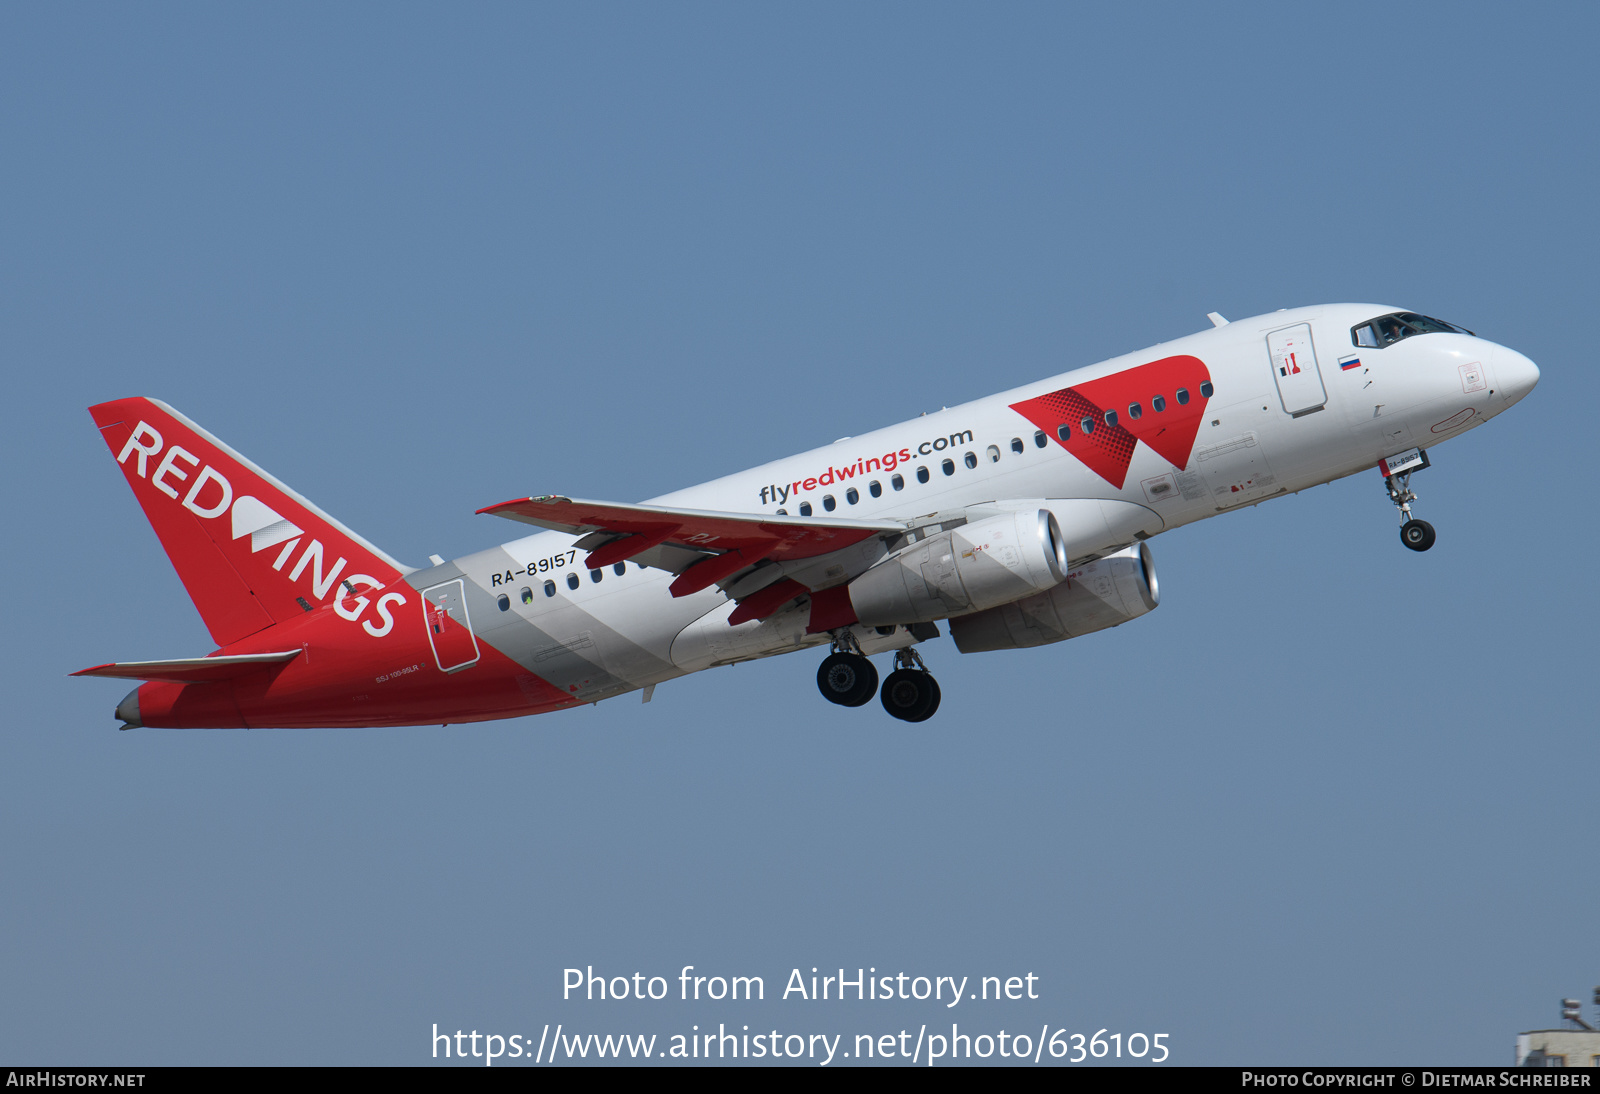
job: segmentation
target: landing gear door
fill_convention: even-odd
[[[1285,412],[1297,417],[1322,408],[1326,404],[1327,398],[1314,351],[1310,324],[1302,323],[1270,333],[1267,337],[1269,355],[1278,392]]]
[[[456,579],[424,590],[422,596],[428,637],[440,670],[447,673],[461,671],[476,663],[481,655],[473,632],[464,594],[464,580]]]

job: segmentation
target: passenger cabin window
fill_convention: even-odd
[[[823,506],[825,510],[831,512],[836,508],[836,499],[831,495],[825,495],[823,498]]]
[[[947,458],[941,461],[941,466],[943,473],[947,476],[953,475],[955,471],[955,464],[951,459]]]
[[[1091,435],[1094,429],[1094,419],[1089,416],[1084,416],[1080,422],[1080,428],[1085,435]]]
[[[891,476],[891,486],[896,491],[902,490],[904,486],[904,478],[897,473]]]
[[[781,507],[776,510],[776,515],[788,515],[786,509]]]
[[[1057,428],[1056,433],[1059,439],[1064,443],[1070,438],[1070,426],[1066,423],[1061,423]]]
[[[592,569],[589,571],[592,584],[593,583],[599,583],[603,577],[603,570],[597,569]]]
[[[1186,405],[1190,400],[1189,392],[1183,388],[1179,388],[1176,393],[1176,400],[1179,405]]]
[[[619,562],[612,566],[613,571],[616,576],[623,576],[625,573],[625,563]]]
[[[1113,410],[1108,410],[1104,412],[1104,418],[1106,425],[1110,428],[1116,427],[1118,420],[1118,414]]]
[[[1135,402],[1128,405],[1128,415],[1131,420],[1138,420],[1142,415],[1142,408],[1139,403]]]
[[[968,469],[975,469],[978,464],[978,458],[974,452],[968,451],[964,457],[964,461]],[[998,458],[998,450],[996,450],[996,458]]]
[[[986,453],[991,463],[998,463],[1001,457],[1001,452],[997,445],[991,445],[987,448]]]
[[[799,507],[799,514],[802,516],[811,516],[813,513],[813,508],[810,502],[802,502]]]
[[[507,594],[501,593],[496,600],[500,611],[504,612],[509,610],[510,606],[510,599]]]
[[[524,605],[531,604],[534,598],[531,587],[523,587],[520,592],[520,597],[521,601]]]
[[[930,473],[926,465],[917,467],[916,477],[919,483],[925,484],[929,482],[930,478]]]
[[[1042,431],[1036,431],[1034,438],[1034,443],[1037,448],[1044,448],[1047,444],[1047,439],[1046,434]]]
[[[554,597],[556,594],[556,583],[552,580],[546,580],[543,585],[544,590],[546,597]]]
[[[1025,451],[1025,445],[1021,438],[1013,438],[1011,442],[1011,447],[1014,453],[1021,454]]]
[[[846,490],[846,500],[849,505],[856,505],[859,501],[859,492],[853,487]]]
[[[1201,383],[1199,391],[1202,397],[1209,399],[1214,395],[1214,388],[1210,381]]]
[[[1412,336],[1434,333],[1460,333],[1470,335],[1474,333],[1453,324],[1411,312],[1398,312],[1383,316],[1352,328],[1352,343],[1358,347],[1383,348]]]
[[[1166,404],[1164,397],[1160,395],[1152,397],[1152,408],[1157,413],[1164,412]]]
[[[568,573],[567,582],[569,589],[574,590],[578,590],[580,583],[580,578],[576,572]]]
[[[876,480],[872,480],[869,484],[869,492],[873,498],[877,498],[882,496],[882,486],[880,481]]]

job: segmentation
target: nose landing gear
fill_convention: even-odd
[[[1413,472],[1430,466],[1426,452],[1420,449],[1415,449],[1379,462],[1379,467],[1384,475],[1384,483],[1386,490],[1401,516],[1400,538],[1407,548],[1420,552],[1429,550],[1436,542],[1436,533],[1431,523],[1412,517],[1411,504],[1418,497],[1410,488],[1410,477]]]

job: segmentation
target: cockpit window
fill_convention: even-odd
[[[1352,343],[1358,347],[1383,348],[1409,337],[1431,333],[1461,333],[1471,335],[1473,332],[1449,323],[1411,312],[1399,312],[1383,316],[1352,328]]]

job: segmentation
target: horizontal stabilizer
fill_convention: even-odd
[[[304,650],[296,649],[282,652],[104,664],[69,674],[73,676],[92,676],[153,681],[157,680],[185,683],[205,683],[232,679],[263,668],[287,663],[300,655]]]

